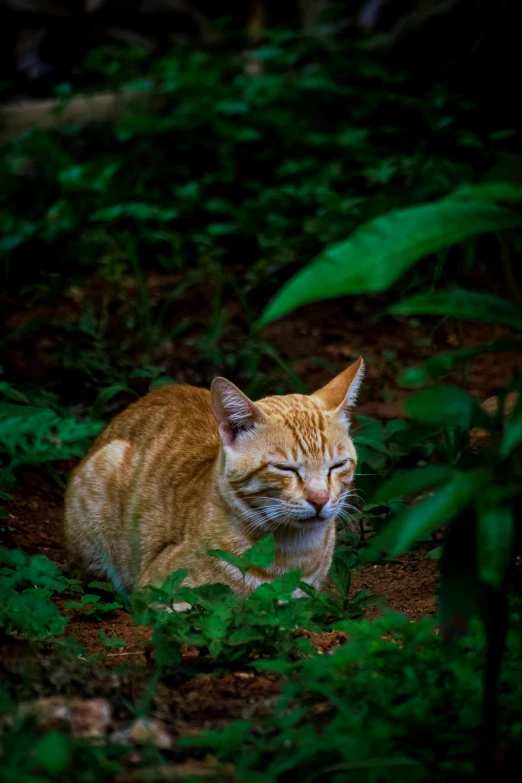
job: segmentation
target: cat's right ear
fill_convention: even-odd
[[[217,422],[219,431],[224,446],[232,446],[239,435],[252,429],[265,420],[265,416],[259,408],[231,382],[224,378],[220,377],[213,380],[211,387],[211,407]]]

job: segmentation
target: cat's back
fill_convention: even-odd
[[[88,454],[86,460],[112,441],[123,440],[131,446],[134,452],[148,451],[160,442],[166,442],[173,448],[192,451],[196,448],[201,457],[209,457],[216,454],[219,446],[219,438],[215,421],[210,404],[210,394],[208,390],[192,386],[171,384],[149,393],[130,405],[115,418],[98,437]]]
[[[210,395],[207,390],[173,384],[149,393],[132,404],[118,415],[98,437],[80,465],[74,470],[66,492],[66,519],[72,506],[85,503],[109,510],[112,517],[116,508],[121,517],[123,507],[135,502],[141,505],[150,502],[156,504],[167,488],[176,488],[177,498],[182,498],[195,479],[211,470],[219,451],[219,435],[210,404]]]

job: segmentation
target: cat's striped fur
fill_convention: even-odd
[[[109,577],[121,588],[130,589],[148,584],[161,584],[170,573],[180,568],[189,568],[186,585],[225,582],[242,595],[288,570],[300,568],[306,581],[320,588],[328,572],[335,542],[335,521],[349,502],[356,455],[349,433],[348,408],[353,404],[363,373],[361,359],[312,396],[295,394],[265,398],[254,404],[226,379],[217,378],[210,391],[186,386],[167,386],[149,394],[118,415],[95,442],[91,450],[73,474],[66,495],[65,524],[66,541],[70,566],[83,576]],[[267,532],[274,532],[277,559],[271,569],[251,569],[244,581],[237,568],[207,555],[206,550],[220,548],[240,555]]]

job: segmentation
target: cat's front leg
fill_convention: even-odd
[[[141,574],[139,581],[139,588],[161,587],[169,575],[178,570],[184,567],[190,555],[190,549],[176,544],[170,544],[145,568]],[[167,604],[158,601],[154,601],[149,604],[151,608],[159,611],[174,612],[183,612],[188,611],[193,607],[189,603],[184,601]],[[193,587],[196,586],[189,573],[183,581],[183,586]]]

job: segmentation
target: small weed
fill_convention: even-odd
[[[47,464],[75,457],[83,456],[91,440],[102,428],[102,424],[90,421],[79,422],[76,418],[61,414],[49,408],[43,408],[17,402],[0,402],[0,485],[11,486],[15,483],[15,470],[25,465],[34,465]],[[0,390],[8,399],[13,399],[14,389],[5,387]]]
[[[65,608],[71,609],[75,609],[80,613],[86,616],[90,616],[99,621],[104,615],[113,613],[123,608],[123,605],[115,601],[111,602],[104,602],[99,595],[92,594],[84,594],[79,601],[69,601],[64,604]]]
[[[152,641],[156,657],[162,664],[172,666],[179,664],[181,645],[186,644],[196,647],[221,663],[247,662],[254,657],[276,654],[286,657],[297,654],[299,647],[295,632],[307,630],[319,633],[343,617],[362,617],[365,608],[377,599],[364,590],[349,598],[349,569],[337,558],[332,573],[332,580],[339,590],[339,596],[318,592],[311,586],[303,582],[299,571],[290,572],[256,588],[246,599],[241,599],[228,586],[220,584],[191,588],[181,584],[187,572],[182,570],[172,574],[161,588],[149,590],[144,596],[137,595],[130,598],[141,623],[151,624],[154,630]],[[219,550],[211,550],[209,554],[232,565],[246,578],[250,567],[267,568],[272,564],[275,554],[273,536],[266,536],[239,558],[236,554]],[[172,611],[168,612],[151,609],[151,600],[153,606],[169,607]],[[188,606],[188,611],[176,611],[176,605]]]
[[[65,629],[67,619],[61,616],[56,606],[50,600],[55,594],[73,590],[81,590],[79,582],[65,578],[55,565],[43,555],[36,555],[31,557],[20,551],[1,549],[0,554],[0,593],[3,599],[0,603],[0,628],[6,633],[40,639],[46,639],[61,635]]]

